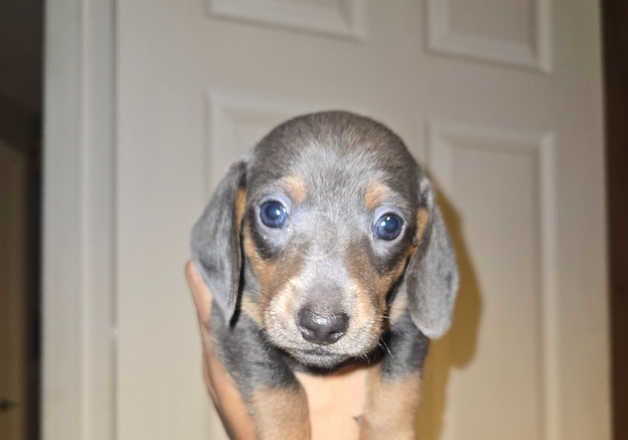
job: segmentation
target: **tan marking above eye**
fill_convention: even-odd
[[[388,197],[391,192],[390,188],[382,182],[374,181],[369,183],[365,192],[364,197],[364,202],[367,209],[372,210],[380,204]]]
[[[285,177],[280,180],[280,184],[282,187],[288,194],[290,196],[294,203],[299,204],[306,198],[307,193],[305,184],[303,180],[299,177],[295,175],[291,175]]]

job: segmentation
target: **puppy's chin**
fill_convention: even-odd
[[[309,367],[324,369],[332,369],[351,357],[347,355],[334,353],[329,352],[322,348],[320,349],[298,350],[292,350],[288,352],[290,356],[294,358],[299,363]]]
[[[347,335],[335,344],[327,345],[317,345],[306,342],[298,337],[296,332],[289,328],[279,325],[279,321],[274,321],[272,326],[264,327],[267,342],[287,355],[299,364],[316,369],[332,369],[352,359],[365,359],[377,346],[381,336],[380,331],[368,328],[353,335]]]

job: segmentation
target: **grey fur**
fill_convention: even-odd
[[[438,205],[433,205],[431,212],[431,227],[427,244],[421,254],[412,259],[407,269],[405,282],[408,292],[408,304],[411,317],[417,327],[427,336],[431,338],[437,338],[443,335],[450,327],[452,314],[459,283],[458,270],[454,252]]]
[[[201,217],[195,224],[192,230],[191,245],[192,258],[200,274],[212,293],[214,300],[229,321],[235,312],[240,285],[240,276],[242,260],[240,242],[239,225],[235,225],[235,200],[237,189],[245,185],[245,173],[246,163],[241,161],[233,164],[218,185]]]
[[[212,332],[216,337],[220,356],[246,395],[257,385],[294,386],[293,368],[312,367],[327,369],[373,354],[380,339],[396,353],[382,354],[389,375],[396,376],[421,369],[428,345],[426,337],[438,337],[448,329],[458,286],[458,275],[454,252],[428,179],[398,136],[381,124],[371,119],[345,112],[323,112],[297,117],[278,126],[259,142],[248,161],[234,164],[220,183],[203,214],[194,226],[192,234],[192,256],[225,319],[212,319]],[[300,279],[304,290],[293,300],[296,307],[315,300],[332,308],[351,308],[357,301],[345,293],[349,272],[343,259],[349,244],[359,243],[368,251],[374,270],[385,274],[411,241],[416,227],[416,212],[421,206],[429,211],[429,222],[418,251],[411,259],[400,279],[388,295],[408,295],[408,309],[403,318],[380,335],[360,328],[326,349],[328,357],[315,355],[300,357],[299,353],[312,351],[312,346],[301,338],[293,322],[281,328],[257,329],[252,321],[237,314],[238,294],[250,295],[253,300],[259,297],[259,284],[241,252],[240,225],[235,225],[234,204],[237,187],[246,186],[247,202],[245,221],[251,226],[253,242],[264,259],[286,259],[296,255],[304,260]],[[371,180],[384,182],[393,190],[387,203],[405,218],[408,230],[398,243],[375,243],[372,238],[373,213],[365,211],[363,193]],[[259,204],[267,198],[287,200],[278,182],[284,176],[298,175],[309,189],[307,202],[295,209],[290,229],[284,232],[265,228],[259,222]],[[268,326],[277,325],[277,319],[273,319]]]

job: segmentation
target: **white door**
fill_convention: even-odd
[[[603,155],[599,12],[597,2],[586,0],[392,0],[118,0],[116,8],[116,74],[115,275],[117,336],[115,414],[118,440],[225,438],[201,385],[199,341],[192,304],[183,280],[190,228],[228,164],[245,153],[263,133],[285,118],[314,109],[339,108],[362,112],[382,121],[397,131],[437,180],[460,258],[462,285],[452,333],[434,344],[428,364],[420,423],[421,440],[489,439],[603,440],[609,438],[608,368],[604,228]]]

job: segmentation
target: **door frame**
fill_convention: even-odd
[[[628,7],[619,0],[602,0],[601,5],[602,11],[604,87],[605,94],[606,162],[607,212],[608,223],[607,238],[609,265],[609,290],[611,365],[611,393],[613,438],[618,440],[628,437],[628,376],[626,372],[628,368],[628,342],[625,337],[628,332],[628,302],[626,298],[628,291],[628,274],[625,269],[628,261],[628,233],[625,227],[625,222],[628,215],[628,201],[625,195],[628,188],[628,178],[625,172],[628,168],[628,152],[625,147],[628,140],[628,130],[624,124],[628,113],[628,87],[623,76],[628,68],[628,62],[623,55],[628,48]]]
[[[42,350],[43,355],[42,382],[42,438],[74,440],[85,439],[102,440],[115,438],[115,226],[114,222],[115,206],[115,0],[51,0],[46,2],[45,27],[45,87],[43,173]]]

